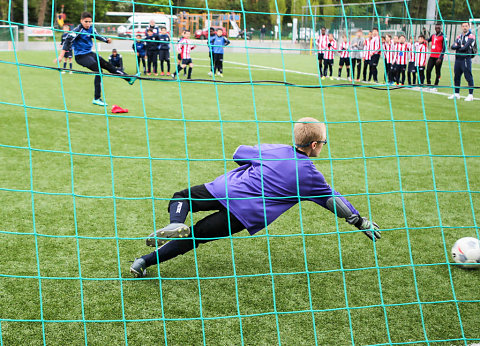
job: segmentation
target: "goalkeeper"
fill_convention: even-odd
[[[146,241],[147,246],[158,247],[155,251],[135,260],[129,269],[136,278],[145,276],[147,267],[168,260],[185,253],[202,244],[223,237],[228,237],[245,229],[252,235],[264,228],[293,206],[300,201],[311,201],[329,210],[364,232],[371,240],[375,241],[380,238],[378,225],[361,216],[357,210],[343,197],[330,187],[309,157],[317,157],[326,143],[326,129],[324,124],[313,118],[302,118],[294,126],[295,147],[278,144],[264,144],[259,147],[239,146],[232,157],[239,167],[218,177],[212,182],[176,192],[169,204],[170,221],[169,225],[150,234]],[[184,224],[189,212],[216,211],[198,222],[191,228]]]
[[[78,64],[87,68],[94,72],[99,73],[101,69],[107,69],[111,74],[125,75],[124,79],[130,84],[134,83],[137,77],[138,76],[129,76],[121,70],[115,67],[96,53],[92,52],[93,42],[91,40],[95,38],[103,42],[111,43],[111,39],[100,36],[92,26],[92,15],[88,12],[82,12],[81,17],[80,24],[70,32],[65,40],[63,47],[58,57],[54,62],[61,61],[64,57],[65,53],[71,50],[72,46],[75,54],[75,60]],[[101,106],[105,106],[107,105],[101,98],[101,78],[99,74],[96,74],[94,81],[95,90],[93,104]]]

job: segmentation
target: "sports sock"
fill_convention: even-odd
[[[70,69],[73,69],[72,64],[70,61],[69,65]]]
[[[190,79],[191,77],[193,68],[191,67],[189,67],[188,72],[188,77],[186,78]]]
[[[166,261],[180,255],[184,254],[189,251],[193,249],[193,241],[190,239],[183,240],[173,240],[168,242],[151,253],[141,257],[145,260],[147,266],[149,266]]]
[[[347,78],[350,78],[350,70],[347,66],[346,72],[347,74]]]
[[[65,69],[67,65],[67,62],[64,62],[63,67]]]
[[[178,200],[172,202],[169,207],[170,221],[170,223],[184,223],[187,217],[189,210],[189,204],[187,200]]]

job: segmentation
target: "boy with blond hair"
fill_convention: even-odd
[[[163,262],[183,254],[204,243],[224,237],[229,237],[245,229],[252,235],[265,228],[290,208],[301,201],[311,201],[329,210],[364,232],[373,242],[381,237],[377,224],[361,216],[347,199],[331,188],[310,158],[317,157],[327,142],[325,125],[314,118],[302,118],[295,123],[294,128],[295,145],[265,144],[258,146],[240,145],[232,156],[239,167],[219,176],[213,181],[203,185],[198,185],[175,193],[169,204],[170,221],[169,225],[150,234],[146,241],[147,246],[158,247],[155,251],[135,260],[129,269],[136,278],[146,276],[146,267]],[[216,211],[197,222],[192,228],[185,224],[188,212]]]

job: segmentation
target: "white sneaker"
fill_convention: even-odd
[[[449,99],[460,99],[460,95],[456,93],[452,94],[452,95],[447,98]]]
[[[437,88],[432,88],[429,90],[433,93],[438,91]]]
[[[223,77],[223,74],[221,73],[218,74],[219,77]]]
[[[70,71],[69,74],[73,74],[73,71]]]
[[[209,74],[207,75],[212,76],[212,72],[211,71],[207,73]]]
[[[473,94],[469,94],[465,99],[465,101],[469,102],[467,101],[473,101],[474,97],[473,99]]]
[[[61,74],[65,74],[66,72],[67,71],[62,71]]]
[[[340,77],[337,77],[337,80],[340,80]]]

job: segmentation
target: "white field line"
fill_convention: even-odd
[[[313,76],[318,78],[318,74],[311,73],[298,71],[295,70],[283,69],[273,67],[258,65],[242,63],[238,62],[228,61],[224,61],[224,63],[232,64],[236,65],[245,66],[247,67],[243,69],[248,69],[249,66],[255,69],[260,70],[270,70],[282,72],[284,71],[286,72],[304,75]],[[428,91],[424,91],[423,92],[427,94],[433,94],[445,96],[449,96],[452,94],[436,91],[437,92]],[[419,92],[422,91],[419,87],[412,88],[404,88],[401,90],[406,90],[415,91]],[[204,60],[209,61],[209,59],[197,58],[194,60]],[[341,78],[341,80],[347,81],[347,78]],[[372,85],[376,83],[370,82],[366,82]],[[480,100],[480,98],[474,98],[474,100]],[[461,96],[461,98],[465,98],[465,96]],[[237,69],[241,69],[243,68],[239,68]]]

